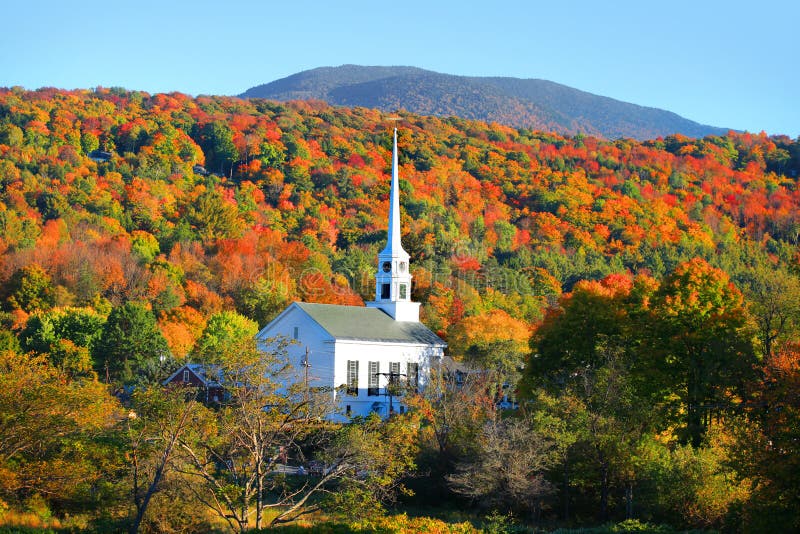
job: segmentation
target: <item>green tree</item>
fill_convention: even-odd
[[[56,301],[56,293],[50,276],[39,264],[30,264],[14,272],[7,284],[6,289],[8,296],[6,300],[7,306],[12,310],[19,309],[29,313],[35,310],[46,310],[52,308]]]
[[[81,136],[80,143],[81,141],[81,147],[83,150],[84,154],[88,154],[93,151],[99,148],[100,145],[98,137],[94,134],[90,132],[84,132]]]
[[[203,332],[195,345],[193,354],[198,360],[211,363],[220,363],[231,357],[235,356],[235,352],[243,344],[247,345],[254,339],[259,329],[257,323],[233,311],[223,311],[214,314],[210,317]]]
[[[611,275],[600,281],[582,281],[576,284],[572,292],[561,297],[557,306],[549,309],[530,341],[531,355],[525,367],[521,386],[523,391],[533,391],[542,386],[558,388],[578,371],[598,369],[606,363],[604,349],[611,345],[633,350],[640,338],[639,326],[634,324],[655,284],[652,279],[641,277],[634,280],[621,275]]]
[[[637,509],[642,516],[683,528],[718,529],[722,531],[741,531],[737,515],[746,504],[750,493],[750,481],[742,479],[738,472],[742,466],[731,457],[728,445],[732,440],[726,429],[720,424],[709,431],[706,442],[702,447],[696,448],[688,444],[668,444],[659,440],[657,436],[647,436],[634,451],[634,461],[641,474],[641,481],[638,491]],[[789,531],[778,528],[763,531]]]
[[[167,343],[157,326],[155,316],[141,303],[129,302],[112,310],[93,351],[95,361],[103,367],[99,370],[104,377],[107,371],[109,379],[129,384],[136,377],[137,371],[148,363],[157,362],[169,355]]]
[[[190,204],[186,208],[185,218],[196,230],[200,237],[207,240],[222,238],[234,238],[240,236],[242,229],[242,222],[239,217],[239,212],[236,205],[225,200],[220,192],[216,188],[210,187]]]
[[[36,203],[37,207],[45,220],[62,218],[69,213],[70,207],[66,198],[59,191],[47,191],[38,196]]]
[[[260,153],[257,157],[261,160],[265,167],[280,167],[284,162],[286,157],[285,152],[282,148],[267,142],[265,142],[260,145]]]
[[[599,336],[595,350],[598,360],[595,366],[576,370],[560,379],[557,386],[535,391],[531,397],[531,416],[536,428],[552,439],[559,454],[559,466],[551,475],[561,481],[563,519],[569,519],[570,499],[574,485],[580,486],[581,494],[597,496],[598,519],[605,521],[612,515],[611,503],[625,499],[626,517],[632,519],[634,487],[642,478],[632,458],[639,443],[656,424],[652,408],[636,389],[630,368],[631,355],[610,339]],[[622,489],[624,496],[613,497],[612,491],[615,487]]]
[[[347,514],[351,517],[370,517],[385,511],[384,504],[394,502],[399,494],[413,494],[403,482],[415,474],[416,465],[415,461],[419,451],[419,414],[408,413],[383,420],[375,413],[365,418],[358,418],[322,436],[323,445],[315,457],[328,467],[328,475],[333,475],[327,488],[328,496],[321,504],[323,509]],[[290,520],[297,512],[284,516],[279,522]]]
[[[533,429],[552,443],[555,465],[550,480],[559,485],[559,497],[562,503],[561,520],[570,521],[571,506],[572,472],[573,464],[572,457],[575,453],[575,445],[584,435],[584,429],[581,423],[583,407],[575,398],[569,395],[561,394],[552,395],[543,390],[538,390],[529,397],[535,404],[535,409],[531,410],[528,416]]]
[[[8,123],[3,123],[0,127],[0,144],[4,144],[13,147],[21,146],[24,140],[24,133],[18,126]]]
[[[172,472],[181,468],[179,451],[181,441],[192,441],[190,434],[201,432],[208,420],[208,413],[195,399],[193,392],[182,389],[165,389],[158,385],[135,390],[133,394],[131,408],[127,422],[127,432],[129,440],[129,459],[132,486],[131,490],[136,513],[130,524],[129,531],[134,533],[139,531],[152,498],[163,489],[165,480]]]
[[[693,446],[699,446],[712,414],[726,409],[735,400],[736,390],[740,392],[744,382],[751,374],[754,357],[746,325],[746,312],[741,294],[730,281],[726,273],[711,266],[702,259],[695,259],[679,265],[662,283],[652,298],[651,313],[650,347],[655,358],[654,368],[661,371],[660,379],[665,403],[669,397],[678,397],[684,416],[686,437]]]
[[[131,251],[143,262],[147,264],[151,264],[160,251],[158,240],[151,234],[144,231],[138,230],[133,232],[132,231],[131,247]]]
[[[19,336],[24,350],[28,351],[32,350],[41,353],[49,352],[52,344],[61,339],[66,339],[77,345],[91,350],[94,344],[101,334],[106,319],[91,308],[58,308],[52,310],[36,313],[31,316]]]
[[[258,280],[243,287],[238,291],[235,300],[236,307],[238,312],[250,318],[260,325],[265,325],[275,317],[286,307],[289,296],[289,289],[282,284],[260,277]]]
[[[0,351],[21,352],[21,347],[18,338],[11,329],[4,326],[0,326]]]
[[[119,404],[104,385],[94,380],[72,380],[43,357],[5,352],[0,352],[0,476],[0,499],[12,503],[33,494],[39,494],[49,501],[64,506],[68,503],[88,505],[93,498],[111,500],[107,482],[117,465],[112,444],[114,426],[121,416]]]
[[[633,280],[626,276],[611,275],[598,282],[580,281],[571,293],[562,297],[557,308],[550,309],[531,340],[532,352],[521,383],[522,395],[532,400],[532,419],[543,432],[554,439],[560,457],[559,468],[552,476],[561,480],[563,519],[568,519],[573,485],[581,484],[585,493],[598,496],[599,519],[607,520],[611,514],[612,490],[613,485],[625,487],[626,515],[632,515],[632,496],[637,474],[630,459],[633,451],[645,432],[658,426],[647,392],[638,376],[650,372],[640,361],[641,318],[646,316],[645,302],[654,289],[654,280],[643,276]]]
[[[744,286],[743,291],[749,303],[750,312],[756,323],[761,354],[766,359],[771,358],[776,347],[789,339],[796,338],[800,327],[800,279],[779,266],[760,263],[755,267],[746,271],[741,277]]]
[[[222,175],[229,175],[233,170],[233,165],[239,160],[240,156],[238,151],[233,141],[233,131],[229,125],[223,121],[214,121],[204,125],[200,131],[199,144],[205,155],[206,167]]]

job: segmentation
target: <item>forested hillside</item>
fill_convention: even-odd
[[[263,98],[283,101],[317,99],[336,105],[376,108],[386,111],[402,109],[418,114],[444,117],[451,116],[498,123],[518,128],[538,129],[568,135],[580,133],[613,139],[624,137],[642,140],[675,134],[697,137],[726,134],[725,129],[700,124],[665,110],[637,105],[593,94],[546,80],[503,77],[479,77],[444,74],[413,67],[394,67],[343,65],[336,67],[323,67],[297,73],[285,78],[251,88],[239,95],[248,98]]]
[[[7,311],[20,323],[35,307],[14,296],[14,281],[34,264],[49,278],[52,305],[87,305],[100,298],[116,306],[130,300],[147,299],[167,331],[185,322],[176,318],[185,313],[197,319],[230,307],[263,324],[292,299],[353,303],[371,296],[376,253],[386,235],[390,123],[380,112],[304,103],[277,104],[266,101],[109,91],[83,92],[5,90],[0,95],[2,166],[2,277]],[[463,317],[498,308],[530,321],[540,316],[544,302],[584,278],[596,279],[613,272],[647,272],[659,278],[680,262],[700,255],[733,275],[754,259],[752,249],[762,250],[786,266],[796,263],[800,216],[796,173],[800,167],[800,146],[789,139],[743,134],[699,140],[675,137],[646,142],[606,142],[587,137],[569,138],[466,121],[406,116],[400,127],[405,246],[410,251],[415,269],[415,297],[423,301],[426,320],[442,333]],[[189,332],[175,331],[168,341],[181,356],[193,341]],[[109,152],[109,161],[93,161],[88,154],[97,149]]]
[[[388,500],[396,479],[415,473],[428,478],[416,490],[436,501],[461,498],[484,511],[512,512],[519,518],[588,522],[637,517],[687,527],[798,528],[797,466],[800,195],[800,142],[788,138],[736,133],[699,139],[675,136],[641,142],[555,134],[458,119],[388,114],[364,108],[336,108],[323,103],[141,93],[119,89],[26,91],[0,88],[0,385],[0,441],[0,509],[54,510],[112,522],[130,513],[142,522],[147,504],[141,473],[161,473],[170,484],[153,483],[156,516],[167,522],[169,502],[197,503],[177,481],[192,471],[205,482],[234,485],[212,454],[204,464],[197,457],[234,432],[226,414],[141,394],[184,360],[222,363],[246,355],[239,345],[292,301],[358,304],[373,297],[377,253],[386,241],[392,127],[399,126],[404,248],[411,254],[414,299],[422,303],[422,320],[449,342],[452,357],[494,371],[486,383],[448,398],[417,398],[410,417],[323,441],[359,466],[330,511]],[[507,475],[518,481],[505,494],[491,489],[492,460],[510,465],[524,452],[528,467]],[[161,443],[180,443],[189,467],[157,470]],[[493,399],[513,391],[519,378],[520,416],[502,420]],[[346,448],[356,435],[395,452],[364,464],[365,447]],[[321,429],[303,433],[305,453]],[[246,518],[226,519],[232,528],[248,527]],[[182,520],[200,520],[187,503]],[[276,484],[269,495],[291,494]],[[205,447],[190,448],[190,435]]]

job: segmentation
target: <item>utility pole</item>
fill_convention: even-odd
[[[310,393],[309,384],[309,369],[310,365],[309,358],[310,351],[306,346],[305,354],[305,358],[302,364],[304,368],[304,400],[306,411],[306,418],[308,418],[310,413],[309,406]]]

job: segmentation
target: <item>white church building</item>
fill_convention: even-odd
[[[296,379],[308,376],[309,387],[330,389],[342,417],[363,416],[375,411],[383,416],[406,410],[402,397],[398,397],[394,385],[399,383],[420,389],[424,387],[432,369],[439,368],[446,343],[419,321],[419,304],[410,300],[412,278],[409,268],[409,254],[402,248],[401,239],[397,144],[397,132],[395,128],[394,137],[387,245],[378,255],[374,301],[365,303],[367,307],[294,302],[258,333],[257,339],[263,342],[280,336],[297,341],[287,348]]]

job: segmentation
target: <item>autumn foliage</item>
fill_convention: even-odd
[[[796,292],[800,255],[800,143],[784,136],[738,133],[694,139],[676,135],[644,142],[561,135],[453,118],[423,117],[400,112],[399,133],[403,247],[411,254],[412,298],[422,303],[422,320],[450,342],[449,354],[460,363],[499,370],[506,380],[544,368],[564,380],[584,375],[626,391],[637,389],[665,415],[664,433],[685,425],[692,445],[700,445],[715,416],[707,407],[736,408],[758,438],[746,453],[755,473],[753,497],[792,494],[785,473],[768,470],[777,456],[796,466],[796,433],[781,430],[796,421],[797,329],[797,298],[771,299],[771,286]],[[335,108],[320,102],[278,102],[107,89],[75,90],[1,88],[0,107],[0,345],[5,373],[24,371],[10,354],[23,354],[40,381],[42,399],[89,394],[99,415],[91,431],[102,435],[117,405],[102,396],[100,381],[122,386],[159,376],[161,366],[201,356],[224,318],[230,323],[262,326],[295,300],[358,305],[374,298],[376,257],[386,238],[392,125],[383,112],[361,108]],[[586,469],[607,468],[636,448],[618,436],[642,431],[605,414],[603,432],[583,440],[608,457]],[[589,420],[596,410],[631,411],[645,405],[621,393],[613,407],[579,394],[561,408]],[[97,480],[89,459],[54,440],[55,460],[77,462],[88,480]],[[14,486],[0,497],[23,494],[32,472],[0,467]],[[627,463],[618,469],[620,489],[633,480]],[[72,412],[63,419],[67,438],[79,422]],[[782,273],[780,281],[755,280],[752,273]],[[638,372],[649,362],[648,371],[622,381],[622,369]],[[43,486],[54,492],[68,482],[51,479]],[[33,448],[23,458],[33,467],[40,461]],[[780,406],[764,416],[757,406]]]

